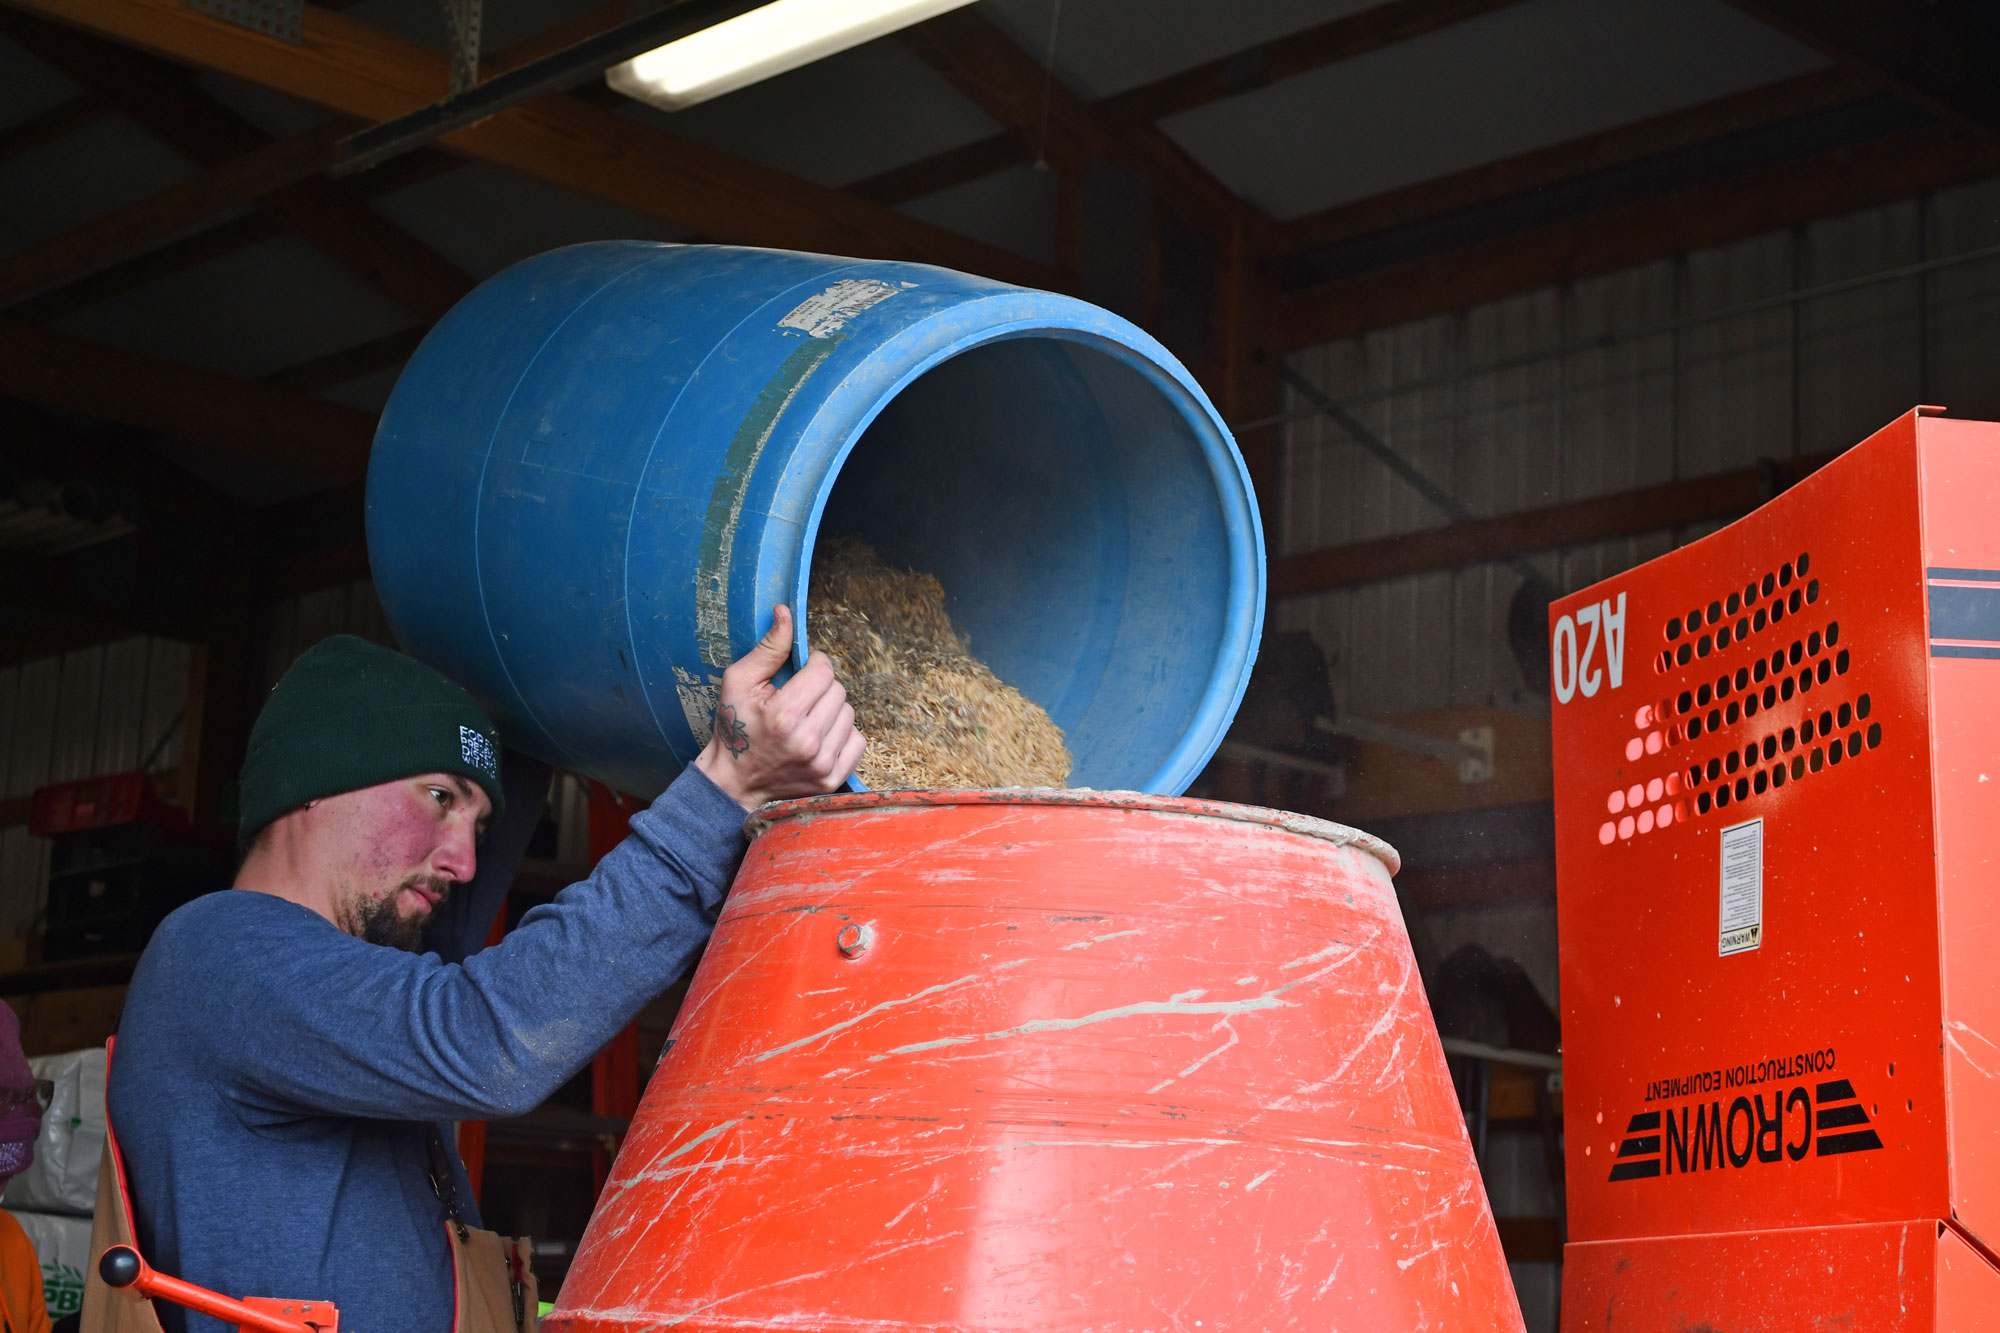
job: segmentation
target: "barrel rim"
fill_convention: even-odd
[[[1199,382],[1173,352],[1146,331],[1116,313],[1069,295],[988,282],[990,289],[921,318],[884,339],[870,352],[867,362],[897,366],[894,376],[866,389],[866,407],[825,432],[832,445],[809,475],[802,470],[798,484],[811,493],[791,580],[791,604],[798,617],[791,667],[802,669],[809,649],[810,570],[825,506],[848,459],[884,407],[916,381],[948,362],[1002,342],[1037,339],[1074,343],[1113,360],[1146,381],[1174,407],[1193,434],[1206,463],[1218,506],[1240,519],[1224,528],[1232,550],[1226,623],[1213,666],[1185,729],[1155,770],[1143,778],[1146,787],[1178,793],[1190,785],[1217,752],[1247,690],[1268,609],[1266,541],[1253,481],[1234,434]],[[976,306],[989,322],[939,338]],[[829,416],[838,392],[819,405],[813,417],[815,427]],[[891,261],[853,260],[849,269],[867,273]],[[853,384],[864,378],[856,371],[848,375]],[[939,270],[961,280],[968,275]]]
[[[1392,876],[1401,871],[1400,854],[1387,841],[1357,828],[1289,811],[1194,798],[1156,795],[1133,791],[1099,791],[1086,788],[1009,788],[1001,789],[918,789],[885,791],[849,791],[766,803],[750,814],[743,825],[746,837],[753,841],[783,820],[821,814],[842,814],[881,808],[917,808],[962,805],[1007,805],[1131,810],[1175,814],[1262,826],[1364,851],[1382,862]]]

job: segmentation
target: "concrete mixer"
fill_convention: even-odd
[[[811,554],[821,534],[853,536],[939,577],[980,655],[1069,735],[1084,790],[854,793],[766,808],[752,821],[748,855],[548,1324],[555,1329],[1520,1329],[1520,1313],[1390,880],[1397,854],[1365,833],[1272,811],[1176,799],[1220,743],[1247,679],[1263,609],[1263,545],[1247,475],[1225,427],[1186,370],[1136,326],[1081,302],[925,267],[712,247],[612,244],[558,250],[495,276],[438,325],[408,366],[382,419],[367,489],[371,557],[385,612],[405,645],[472,687],[517,746],[641,796],[661,788],[705,737],[715,672],[755,640],[780,600],[801,608],[809,651]]]
[[[1992,947],[2000,926],[1991,842],[2000,759],[1993,709],[2000,654],[2000,427],[1918,408],[1731,527],[1557,602],[1551,609],[1557,835],[1570,1239],[1564,1260],[1563,1327],[1966,1330],[2000,1328],[2000,977]]]

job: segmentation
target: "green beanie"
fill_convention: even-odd
[[[496,733],[492,723],[466,691],[435,670],[403,654],[352,635],[334,635],[313,646],[292,665],[271,692],[251,732],[241,779],[239,842],[245,846],[269,823],[310,801],[429,772],[457,774],[479,784],[489,796],[496,819],[503,806]]]

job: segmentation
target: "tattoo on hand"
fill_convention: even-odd
[[[714,733],[717,739],[734,759],[740,759],[750,746],[745,724],[739,719],[733,706],[724,704],[719,707],[715,716]]]

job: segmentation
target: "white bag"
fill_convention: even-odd
[[[34,1077],[53,1081],[53,1098],[43,1117],[32,1164],[8,1183],[1,1201],[8,1210],[90,1217],[95,1203],[97,1176],[105,1138],[106,1053],[101,1046],[79,1051],[30,1059]]]
[[[33,1245],[40,1262],[46,1307],[51,1322],[80,1311],[91,1244],[92,1220],[88,1217],[75,1217],[9,1209]]]

